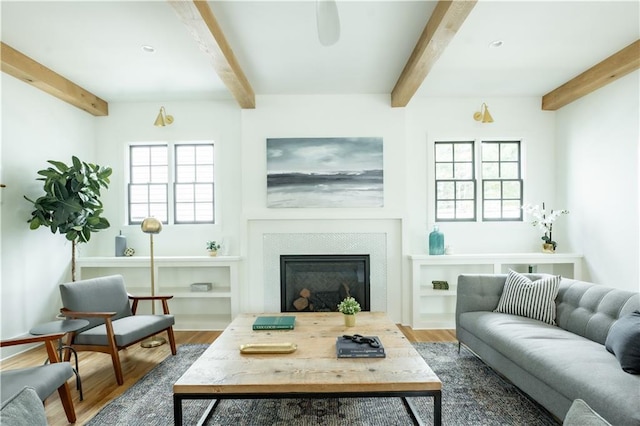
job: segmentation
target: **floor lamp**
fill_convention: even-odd
[[[149,234],[150,238],[150,258],[151,280],[151,296],[155,297],[155,278],[154,255],[154,243],[153,238],[154,234],[158,234],[162,229],[162,223],[157,219],[153,217],[149,217],[144,219],[141,225],[142,232]],[[150,338],[145,340],[141,343],[141,347],[146,348],[151,348],[159,346],[166,343],[166,339],[158,336],[153,336]],[[155,301],[152,299],[152,315],[155,315]]]

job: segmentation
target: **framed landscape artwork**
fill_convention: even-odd
[[[381,137],[356,137],[352,138],[267,138],[267,206],[271,208],[360,208],[383,207],[384,202],[383,181],[383,141]]]

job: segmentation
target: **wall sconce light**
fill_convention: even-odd
[[[474,120],[479,121],[483,123],[490,123],[495,122],[490,114],[487,106],[486,103],[482,103],[480,110],[480,111],[474,113],[473,116]]]
[[[161,107],[158,115],[154,123],[154,126],[161,127],[163,127],[171,124],[175,121],[174,120],[173,116],[169,115],[166,114],[164,107]]]

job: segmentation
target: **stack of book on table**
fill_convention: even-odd
[[[386,358],[384,347],[377,336],[361,336],[356,334],[352,336],[343,336],[337,337],[336,344],[336,352],[338,358]]]

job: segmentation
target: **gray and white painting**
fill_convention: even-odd
[[[358,137],[354,138],[267,138],[267,206],[273,208],[303,208],[320,207],[327,208],[382,207],[384,202],[383,185],[383,140],[379,137]]]

